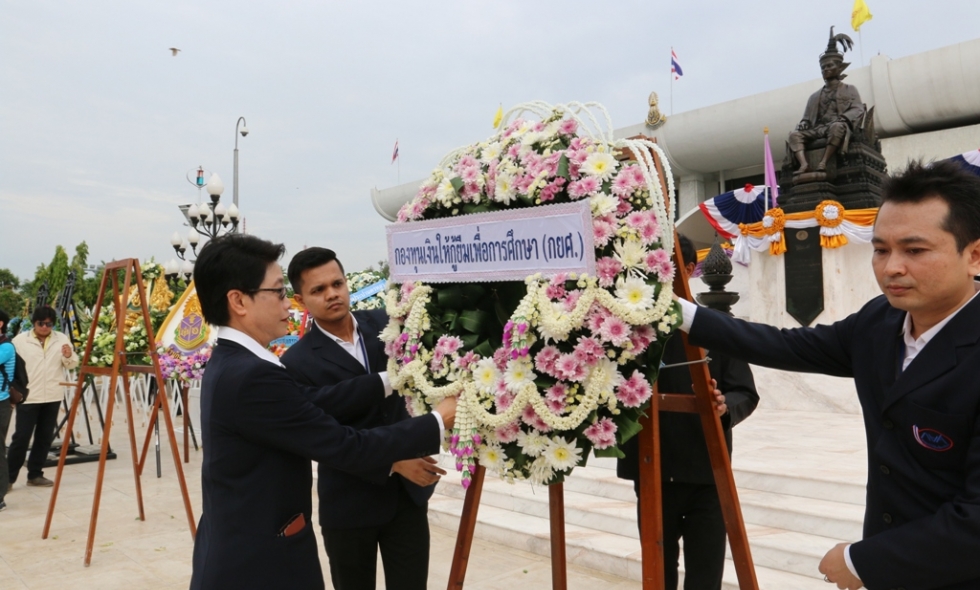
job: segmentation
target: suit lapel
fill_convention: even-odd
[[[319,327],[313,326],[311,330],[314,337],[313,344],[313,348],[321,359],[326,362],[336,365],[355,375],[362,375],[366,374],[364,367],[350,354],[334,341],[321,331]]]
[[[362,314],[355,312],[357,320],[359,333],[367,354],[367,362],[373,373],[375,367],[383,367],[379,370],[385,370],[384,365],[386,361],[384,357],[384,349],[378,338],[379,331],[369,314]]]
[[[980,298],[974,298],[948,323],[935,335],[894,382],[891,388],[887,388],[882,410],[893,404],[906,395],[920,387],[933,381],[957,366],[957,349],[964,346],[975,345],[980,335],[975,328],[980,319]],[[899,334],[895,341],[895,347],[902,338],[899,326]],[[901,362],[895,353],[896,362]]]

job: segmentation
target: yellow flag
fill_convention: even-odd
[[[874,18],[864,0],[855,0],[852,12],[852,28],[857,32],[860,28],[862,24]]]
[[[502,103],[498,108],[495,114],[493,121],[493,128],[495,129],[499,127],[502,121],[503,115]]]

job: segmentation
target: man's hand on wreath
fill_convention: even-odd
[[[443,420],[444,428],[447,430],[451,430],[454,425],[456,415],[457,399],[456,397],[446,397],[433,409],[439,413]]]
[[[409,481],[421,487],[426,487],[434,484],[438,482],[441,476],[446,474],[446,471],[438,467],[436,458],[431,457],[424,457],[420,458],[400,461],[393,464],[392,471],[399,474]]]

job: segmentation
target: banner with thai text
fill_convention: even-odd
[[[393,224],[386,227],[391,281],[397,283],[416,281],[435,283],[449,282],[521,281],[537,272],[549,277],[563,272],[595,275],[595,254],[590,206],[588,200],[579,202],[508,210],[497,212],[467,215],[417,222]]]

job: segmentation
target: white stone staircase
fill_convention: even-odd
[[[823,589],[827,588],[816,568],[823,555],[838,542],[860,539],[864,505],[864,435],[860,415],[760,410],[736,431],[734,470],[758,579],[763,590]],[[634,494],[631,482],[616,479],[614,460],[590,458],[588,467],[577,469],[565,483],[566,550],[568,562],[625,578],[640,580],[641,567]],[[547,488],[521,483],[512,486],[488,474],[483,492],[476,531],[477,538],[544,555],[550,555]],[[454,471],[442,480],[429,506],[430,522],[435,526],[456,531],[464,492]],[[725,590],[739,588],[731,559],[726,561]]]

